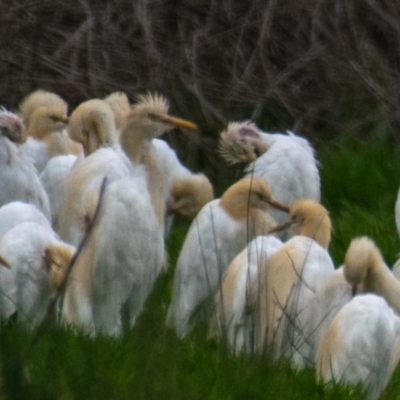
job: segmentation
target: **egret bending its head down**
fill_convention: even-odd
[[[193,174],[185,178],[177,179],[173,182],[170,195],[171,200],[167,206],[167,211],[169,214],[174,213],[179,213],[190,218],[196,216],[203,206],[213,199],[214,197],[213,187],[207,177],[203,174]]]
[[[320,343],[317,356],[317,377],[327,383],[332,382],[346,382],[355,385],[361,383],[366,392],[366,400],[377,400],[387,384],[398,363],[400,356],[400,318],[394,314],[393,310],[381,297],[371,294],[356,296],[338,312]]]
[[[258,348],[260,352],[265,349],[272,350],[274,361],[283,356],[289,358],[294,365],[302,367],[315,361],[309,357],[313,349],[307,333],[307,327],[313,317],[310,304],[317,290],[324,285],[334,271],[334,266],[327,250],[329,244],[331,231],[331,222],[327,210],[316,201],[302,199],[293,204],[290,210],[290,221],[270,231],[274,232],[294,225],[298,234],[290,239],[275,253],[264,262],[261,268],[260,289],[260,299],[257,312],[258,328]]]
[[[84,151],[86,157],[102,146],[111,146],[117,144],[118,140],[113,113],[111,107],[103,100],[93,99],[81,103],[72,113],[70,119],[68,132],[71,139],[82,144]]]
[[[287,228],[291,227],[297,235],[309,237],[313,239],[323,247],[327,249],[331,239],[331,231],[332,227],[328,212],[323,206],[312,200],[306,199],[302,199],[293,204],[293,205],[290,209],[290,219],[288,222],[276,227],[269,232],[274,233]]]
[[[33,327],[40,323],[45,313],[50,295],[55,292],[61,283],[75,251],[74,247],[60,241],[55,233],[51,228],[35,222],[23,222],[8,230],[0,239],[0,254],[1,262],[9,266],[10,270],[0,271],[0,302],[1,306],[7,305],[7,301],[13,306],[0,309],[1,316],[8,317],[11,311],[17,311],[18,319],[24,326]]]
[[[247,176],[262,177],[269,183],[276,199],[281,202],[290,206],[297,200],[303,198],[307,198],[320,202],[320,180],[317,162],[315,158],[315,152],[307,140],[291,133],[284,134],[263,132],[251,121],[231,122],[225,131],[220,134],[220,152],[229,164],[241,162],[249,164],[245,170]],[[286,220],[286,215],[278,210],[273,210],[272,215],[279,224]]]
[[[21,119],[18,115],[7,110],[3,107],[0,107],[0,135],[6,137],[13,142],[22,144],[26,141],[27,137],[24,132],[23,127],[23,123]]]
[[[395,277],[384,261],[380,251],[372,240],[366,237],[360,237],[352,240],[346,254],[343,268],[345,278],[353,288],[353,295],[358,289],[364,292],[370,292],[375,293],[385,298],[389,305],[400,315],[400,283]]]
[[[228,125],[227,129],[220,134],[220,152],[224,159],[230,164],[235,164],[240,162],[247,163],[253,162],[260,156],[266,152],[270,146],[262,140],[262,133],[255,124],[249,121],[243,122],[232,122]]]

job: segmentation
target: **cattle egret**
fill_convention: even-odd
[[[343,266],[345,278],[353,288],[353,294],[357,291],[366,292],[371,292],[384,297],[388,304],[394,309],[397,314],[400,314],[400,283],[395,277],[384,261],[381,252],[373,241],[366,237],[361,237],[352,240],[345,256],[345,261]]]
[[[26,222],[33,222],[50,230],[51,228],[49,220],[34,205],[17,201],[16,201],[5,204],[0,209],[0,237],[19,224]],[[10,271],[0,271],[0,287],[2,291],[0,297],[0,320],[9,318],[16,310],[15,303],[12,296],[14,295],[15,289],[14,274]],[[1,259],[1,253],[0,255],[0,263],[7,264],[4,259]]]
[[[366,392],[368,400],[377,400],[388,383],[392,374],[398,363],[400,356],[400,318],[396,315],[383,298],[370,294],[356,296],[338,312],[321,342],[318,350],[317,361],[317,377],[326,382],[336,382],[349,383],[355,385],[361,383]]]
[[[28,136],[28,140],[22,147],[23,151],[32,158],[36,168],[39,172],[43,169],[49,158],[62,154],[79,154],[81,151],[81,146],[69,138],[64,128],[67,126],[68,120],[67,112],[68,110],[68,105],[61,97],[56,94],[42,90],[37,90],[24,98],[19,107],[21,115],[22,115]]]
[[[53,157],[49,160],[39,176],[41,182],[48,196],[50,204],[52,225],[55,231],[58,231],[58,221],[61,207],[65,197],[66,190],[65,181],[74,164],[77,162],[78,156],[70,154],[71,155],[61,155]]]
[[[309,305],[311,318],[303,328],[302,334],[304,339],[309,345],[309,355],[304,350],[302,353],[307,365],[311,366],[315,364],[316,353],[321,339],[329,327],[339,310],[353,298],[352,287],[346,280],[343,273],[343,266],[334,271],[322,287],[316,290],[316,295],[312,297]]]
[[[170,200],[167,208],[168,214],[173,214],[177,213],[189,217],[194,217],[202,209],[204,205],[213,200],[214,197],[213,188],[208,178],[203,174],[191,174],[190,176],[182,178],[177,178],[172,184],[170,195]]]
[[[230,187],[220,199],[214,200],[205,205],[192,223],[184,242],[177,264],[173,287],[173,298],[168,312],[167,321],[168,325],[175,328],[179,337],[183,337],[188,334],[196,321],[204,319],[202,303],[206,301],[213,293],[221,282],[224,271],[236,255],[246,247],[247,243],[257,236],[266,232],[274,225],[274,221],[266,211],[272,206],[288,210],[288,208],[273,200],[270,188],[263,179],[256,178],[254,179],[243,179]],[[202,308],[201,313],[196,309]]]
[[[303,199],[294,203],[290,210],[290,221],[278,228],[292,226],[297,235],[290,239],[275,253],[265,261],[261,267],[260,282],[260,293],[257,314],[258,343],[257,347],[259,351],[270,350],[274,360],[287,356],[296,367],[303,367],[307,361],[307,357],[310,352],[310,345],[303,336],[302,332],[312,316],[310,310],[309,304],[318,289],[324,285],[334,271],[334,266],[327,249],[329,245],[331,233],[331,223],[327,210],[321,205],[313,200]]]
[[[164,222],[166,202],[169,194],[169,188],[165,178],[165,171],[161,170],[155,149],[152,140],[160,136],[165,132],[175,127],[180,127],[188,129],[196,129],[196,125],[188,121],[168,115],[169,106],[168,102],[163,96],[148,94],[138,96],[138,102],[132,106],[131,110],[125,120],[120,139],[121,146],[133,164],[140,164],[145,166],[148,183],[148,187],[154,208],[161,225],[164,226]]]
[[[246,248],[235,257],[226,270],[223,276],[222,285],[217,291],[215,298],[214,312],[211,321],[211,333],[215,333],[220,337],[227,340],[229,347],[233,353],[237,354],[242,352],[253,353],[255,340],[254,335],[254,312],[258,298],[259,265],[278,250],[282,246],[282,242],[277,238],[273,236],[259,236],[250,242]]]
[[[147,189],[147,183],[141,174],[136,178],[126,178],[110,183],[105,192],[102,211],[89,239],[69,277],[63,303],[63,320],[91,335],[100,333],[112,336],[122,335],[123,314],[127,318],[126,322],[129,327],[133,326],[143,307],[164,262],[164,247],[163,232],[156,218]]]
[[[194,218],[204,205],[214,199],[214,195],[213,188],[210,181],[204,174],[198,173],[194,173],[184,166],[179,160],[174,150],[165,141],[158,139],[153,139],[152,143],[160,170],[163,172],[163,179],[168,190],[168,195],[166,207],[165,231],[167,235],[171,229],[175,213],[180,214],[190,218]]]
[[[156,160],[158,168],[162,173],[165,187],[167,187],[170,194],[167,201],[166,232],[167,234],[171,228],[173,218],[172,214],[178,213],[193,218],[203,206],[214,198],[213,191],[211,184],[207,177],[202,174],[194,174],[180,162],[174,150],[164,141],[156,138],[151,141],[151,147]],[[104,99],[110,106],[114,114],[115,123],[119,134],[131,110],[131,106],[125,93],[121,92],[114,92]],[[156,101],[149,95],[141,100],[150,103]],[[193,128],[194,126],[184,124],[183,126]]]
[[[253,123],[249,121],[243,122],[232,122],[220,136],[220,147],[223,157],[230,163],[246,162],[250,163],[245,171],[248,175],[264,178],[269,184],[277,200],[290,206],[298,199],[307,198],[320,202],[320,180],[318,168],[318,163],[315,158],[315,152],[307,140],[290,132],[286,134],[268,133],[262,131]],[[288,217],[279,210],[272,210],[272,215],[278,223],[283,223]]]
[[[167,114],[169,103],[161,96],[148,95],[139,97],[139,102],[133,106],[125,122],[120,138],[121,146],[105,147],[97,150],[73,168],[66,181],[66,197],[60,213],[59,233],[64,240],[76,245],[79,241],[85,229],[86,222],[94,210],[88,210],[85,197],[90,197],[90,191],[98,192],[105,175],[111,181],[130,176],[136,168],[142,165],[146,168],[141,170],[147,178],[152,203],[161,226],[164,227],[164,217],[169,188],[165,181],[163,174],[157,163],[157,158],[151,141],[154,137],[175,126],[196,127],[192,123],[172,117]],[[96,116],[96,125],[104,135],[100,137],[116,138],[114,116],[108,105],[101,101],[94,102],[90,105],[102,103],[101,108],[109,110],[103,114],[90,113],[87,119]],[[76,130],[82,132],[86,121],[83,116],[75,121],[81,121]],[[102,143],[113,143],[113,139],[107,140]],[[85,106],[82,110],[89,110]]]
[[[44,316],[49,298],[57,288],[75,252],[75,248],[60,241],[52,229],[41,224],[33,222],[25,222],[16,225],[0,237],[0,261],[11,269],[0,269],[0,284],[1,314],[3,318],[7,318],[17,310],[18,320],[23,326],[32,328],[38,325]]]
[[[118,135],[116,130],[113,111],[109,105],[103,100],[95,99],[91,99],[80,104],[72,113],[69,120],[68,133],[71,139],[82,144],[84,151],[86,157],[98,149],[104,146],[115,146],[118,142]]]
[[[133,172],[133,166],[123,152],[118,149],[103,147],[73,166],[65,180],[65,196],[60,209],[58,224],[58,233],[63,240],[76,246],[79,244],[94,214],[96,203],[92,201],[93,193],[98,193],[105,175],[110,182],[130,176]]]
[[[30,159],[22,152],[19,144],[22,139],[23,142],[23,134],[21,137],[20,125],[17,118],[8,113],[4,114],[4,110],[0,117],[0,184],[1,188],[0,195],[0,206],[13,201],[20,201],[36,205],[50,220],[50,214],[49,201],[47,195],[42,186],[36,171]],[[9,138],[17,141],[16,143],[12,142]]]

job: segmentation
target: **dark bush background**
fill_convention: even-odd
[[[397,142],[400,120],[399,70],[400,54],[400,3],[389,0],[279,0],[254,0],[247,2],[236,0],[80,0],[76,1],[58,0],[0,0],[0,104],[14,110],[26,94],[38,88],[54,91],[67,100],[71,109],[84,100],[94,97],[102,97],[113,91],[124,90],[133,102],[136,94],[149,90],[161,92],[170,99],[172,112],[197,122],[201,136],[188,141],[174,134],[169,137],[192,168],[206,170],[218,180],[225,180],[228,173],[215,151],[217,134],[230,120],[254,119],[264,130],[273,131],[292,129],[311,139],[317,144],[350,135],[369,139],[374,132],[386,132],[389,139]]]

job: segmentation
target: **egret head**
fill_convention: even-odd
[[[259,148],[259,144],[261,136],[261,133],[255,124],[250,121],[246,121],[242,122],[233,122],[228,125],[227,129],[220,134],[220,145],[219,150],[221,155],[229,164],[233,164],[242,162],[247,163],[255,161],[260,154]]]
[[[44,255],[45,265],[49,272],[49,282],[50,286],[53,290],[57,290],[63,284],[65,277],[66,272],[76,251],[75,247],[61,242],[60,243],[49,245],[46,249]]]
[[[10,140],[16,143],[24,143],[27,138],[24,133],[23,124],[21,119],[18,115],[11,112],[7,110],[3,107],[0,107],[0,135],[7,137]]]
[[[29,135],[39,139],[43,139],[47,135],[61,130],[65,128],[68,122],[68,118],[67,114],[68,110],[68,105],[61,97],[53,93],[41,90],[37,90],[26,97],[20,105],[19,108]]]
[[[291,227],[297,235],[306,236],[312,238],[322,246],[328,249],[331,237],[331,222],[328,211],[319,203],[310,199],[299,199],[290,208],[290,220],[286,223],[275,227],[270,233],[274,233]]]
[[[272,207],[288,213],[290,208],[273,199],[272,191],[267,181],[262,178],[254,177],[252,178],[245,178],[232,185],[223,195],[220,202],[221,206],[233,216],[237,218],[246,218],[249,210],[256,209],[266,211]]]
[[[138,134],[149,139],[149,140],[160,136],[165,132],[174,128],[175,127],[179,127],[191,129],[195,129],[198,127],[191,122],[179,118],[173,117],[168,114],[169,108],[169,103],[162,95],[149,93],[137,96],[137,103],[132,106],[130,112],[127,116],[124,129],[126,131],[132,132],[132,134]]]
[[[345,278],[353,288],[353,294],[354,292],[354,288],[359,284],[363,284],[369,272],[379,263],[383,263],[383,259],[381,254],[375,243],[369,237],[360,237],[352,240],[345,256],[343,271]]]
[[[110,146],[117,143],[118,139],[115,124],[114,114],[110,106],[106,101],[98,99],[93,99],[81,103],[72,113],[69,120],[68,133],[71,139],[82,144],[84,151],[86,157],[99,148],[105,146]]]
[[[171,200],[169,205],[168,203],[168,213],[178,213],[191,218],[195,217],[204,205],[213,200],[214,196],[213,188],[208,178],[202,174],[197,174],[184,178],[175,180],[172,186],[171,193]]]

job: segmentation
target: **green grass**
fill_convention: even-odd
[[[170,298],[174,266],[189,224],[179,219],[168,241],[170,269],[160,277],[143,313],[135,327],[120,340],[98,337],[93,339],[59,328],[46,332],[35,345],[31,346],[33,335],[23,331],[11,321],[0,328],[0,399],[147,399],[236,399],[360,399],[360,390],[347,388],[338,384],[328,388],[316,382],[314,369],[295,371],[284,364],[270,365],[266,358],[255,356],[231,357],[222,343],[207,339],[205,327],[199,327],[183,341],[178,340],[174,332],[165,328],[164,323]],[[375,239],[389,264],[393,262],[400,247],[394,223],[394,204],[400,179],[400,163],[399,150],[390,148],[382,138],[369,145],[352,140],[319,149],[318,154],[322,164],[321,174],[324,203],[330,211],[334,228],[331,249],[336,265],[341,263],[351,239],[358,235],[368,235]],[[397,370],[383,395],[383,399],[400,399],[400,374]]]

